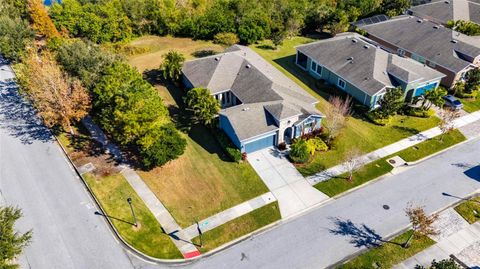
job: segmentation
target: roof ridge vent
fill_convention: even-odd
[[[456,44],[457,42],[458,44],[458,41],[454,39],[452,39],[451,42],[452,43]]]
[[[439,26],[438,25],[434,25],[433,28],[435,29],[439,29]]]
[[[363,48],[368,49],[369,47],[369,46],[365,44],[363,47]]]
[[[251,66],[252,65],[248,64],[247,63],[246,68],[251,68]]]
[[[357,43],[359,41],[357,39],[353,38],[352,41],[353,43]]]
[[[247,111],[251,109],[248,107],[244,107],[246,108],[242,108],[242,111]]]
[[[220,58],[219,57],[215,57],[214,59],[215,61],[219,61]]]
[[[417,19],[418,24],[419,23],[422,23],[422,20],[421,19]]]
[[[450,4],[450,1],[447,0],[443,2],[446,4]]]

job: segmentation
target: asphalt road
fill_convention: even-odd
[[[35,117],[31,107],[22,101],[13,83],[6,81],[14,75],[0,62],[0,204],[19,206],[23,211],[24,216],[16,225],[21,232],[33,229],[33,241],[19,261],[23,268],[45,269],[62,268],[132,268],[129,257],[116,241],[102,218],[93,214],[96,210],[93,202],[48,131]]]
[[[403,211],[408,202],[425,205],[428,213],[455,203],[459,199],[442,193],[463,197],[480,189],[480,139],[464,144],[428,160],[397,175],[386,178],[309,212],[300,217],[283,223],[276,227],[212,256],[205,258],[185,267],[192,268],[277,268],[323,268],[378,241],[406,226],[408,221]],[[24,231],[33,228],[34,240],[20,260],[22,268],[48,269],[59,268],[153,268],[166,267],[146,263],[128,254],[114,238],[103,220],[94,214],[96,208],[80,181],[47,131],[36,119],[30,107],[20,100],[13,83],[4,82],[10,72],[0,70],[0,202],[21,207],[25,215],[18,224],[19,230]],[[390,209],[384,210],[382,205],[388,205]]]

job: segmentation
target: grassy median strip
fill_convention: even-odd
[[[469,201],[464,202],[454,208],[468,223],[472,224],[475,222],[480,220],[480,197],[475,197],[477,198],[474,198]]]
[[[86,173],[84,177],[105,211],[111,221],[124,240],[138,250],[153,257],[167,259],[182,258],[181,254],[169,237],[169,236],[162,232],[161,226],[143,202],[121,174],[117,174],[100,178],[98,178],[92,174]],[[127,201],[128,196],[132,198],[132,205],[138,221],[138,227],[135,227],[133,217]]]
[[[465,111],[471,113],[480,110],[480,96],[479,98],[471,99],[461,99],[461,101],[464,105],[464,108],[463,108]]]
[[[465,136],[458,130],[456,129],[442,136],[437,136],[420,143],[414,146],[401,151],[395,154],[399,156],[404,160],[408,162],[416,161],[449,147],[466,140]]]
[[[353,180],[348,182],[348,174],[346,173],[338,176],[329,180],[318,183],[314,186],[315,188],[331,197],[339,194],[377,178],[390,172],[393,168],[393,167],[385,161],[390,157],[398,155],[407,162],[416,161],[461,142],[467,140],[459,130],[454,130],[442,136],[444,137],[437,136],[406,149],[365,165],[353,173]]]
[[[202,253],[207,252],[244,235],[254,231],[260,228],[278,220],[281,218],[277,201],[267,205],[266,205],[247,214],[226,223],[209,231],[205,232],[202,236],[203,246],[199,248]],[[200,245],[200,237],[197,237],[192,240],[196,244]]]
[[[391,171],[394,168],[386,162],[386,158],[380,159],[365,165],[353,173],[352,181],[348,181],[348,174],[346,173],[338,176],[329,180],[318,183],[314,186],[315,188],[329,196],[332,197],[353,188],[363,184],[371,180],[381,176]]]
[[[406,242],[412,231],[410,230],[379,246],[371,249],[337,268],[347,269],[350,268],[391,268],[395,265],[411,257],[435,243],[432,239],[424,236],[420,237],[416,237],[412,240],[410,248],[403,248],[401,245]]]

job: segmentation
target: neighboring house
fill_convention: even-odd
[[[399,16],[383,22],[362,26],[359,27],[369,33],[368,37],[377,42],[384,48],[401,56],[409,57],[417,61],[427,65],[447,75],[442,80],[442,84],[449,88],[454,86],[457,81],[463,79],[466,72],[476,66],[480,66],[480,40],[474,37],[467,36],[429,21],[424,20],[413,16]]]
[[[441,73],[415,61],[392,54],[380,48],[372,41],[356,33],[344,33],[333,38],[298,46],[297,47],[296,63],[304,70],[308,71],[310,75],[318,79],[322,79],[348,93],[361,103],[371,108],[376,107],[388,88],[402,87],[408,102],[415,96],[423,95],[426,91],[436,89],[444,75]]]
[[[219,114],[220,128],[224,130],[236,146],[243,152],[249,153],[261,149],[277,145],[283,142],[289,142],[294,138],[321,128],[322,115],[315,107],[317,100],[306,92],[256,53],[247,47],[238,45],[234,45],[228,49],[224,53],[186,62],[183,67],[183,81],[187,88],[202,87],[207,88],[219,102],[222,108]]]
[[[448,21],[454,20],[455,21],[460,20],[467,21],[471,21],[480,24],[480,1],[476,0],[449,0],[445,1],[441,0],[442,1],[436,1],[429,3],[412,7],[406,12],[410,15],[413,15],[436,23],[446,25]]]

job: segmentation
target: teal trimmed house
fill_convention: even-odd
[[[247,47],[235,45],[227,49],[224,53],[186,62],[182,69],[184,85],[188,88],[201,87],[207,88],[218,101],[222,109],[219,113],[219,126],[242,152],[248,153],[267,148],[276,146],[281,143],[289,143],[293,139],[320,129],[323,116],[315,107],[317,100],[256,53]]]
[[[372,109],[376,108],[388,88],[402,87],[406,101],[411,101],[414,97],[422,95],[426,92],[437,88],[441,80],[445,75],[425,65],[411,59],[392,54],[379,47],[375,42],[355,33],[345,33],[329,39],[302,45],[296,47],[296,64],[302,69],[308,72],[312,77],[323,80],[327,83],[333,85],[350,95],[362,104]]]

